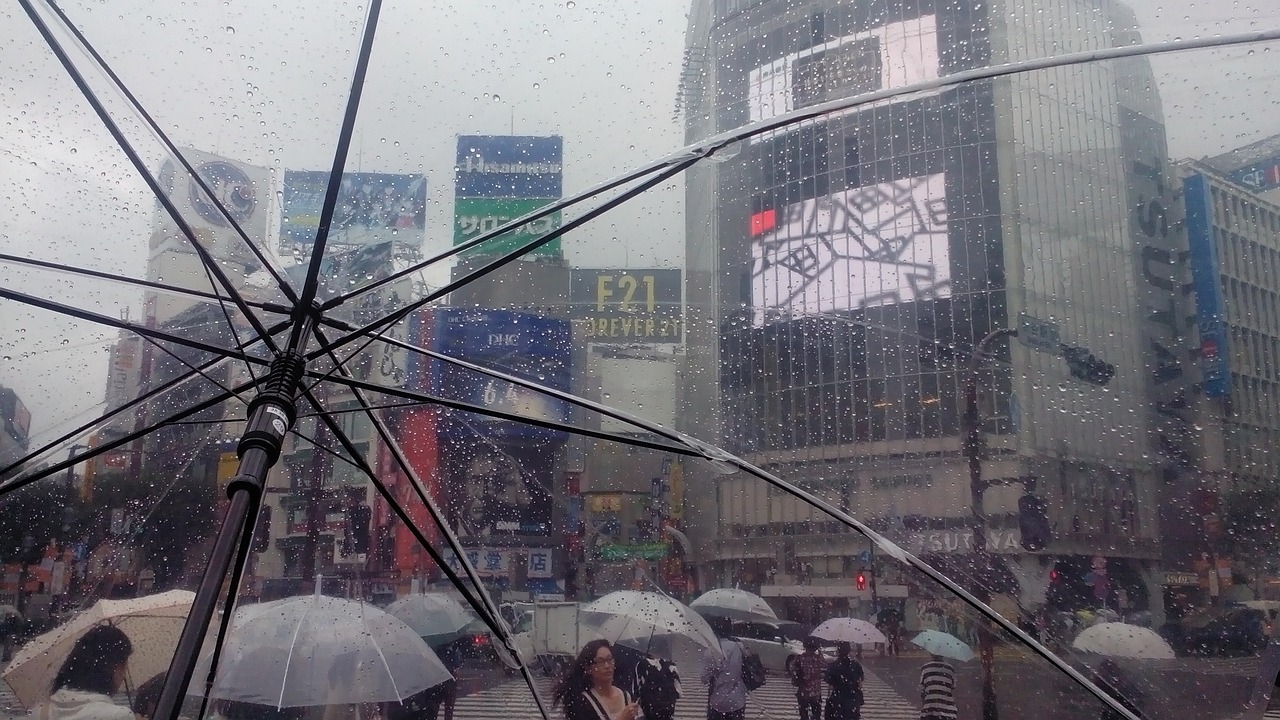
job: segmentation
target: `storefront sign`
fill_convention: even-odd
[[[597,552],[600,559],[607,561],[616,561],[636,559],[657,560],[664,558],[668,552],[668,543],[644,543],[642,544],[610,544],[599,547]]]
[[[941,530],[909,534],[904,545],[912,554],[933,553],[949,554],[975,552],[972,530]],[[996,553],[1012,553],[1021,552],[1021,533],[1015,529],[992,529],[987,531],[987,550]]]
[[[1195,573],[1172,572],[1165,572],[1163,585],[1174,586],[1195,586],[1199,584],[1199,579]]]

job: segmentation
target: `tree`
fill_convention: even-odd
[[[4,562],[36,562],[43,553],[48,544],[60,537],[64,521],[68,519],[64,514],[71,496],[63,483],[47,479],[9,493],[0,498],[0,559]]]

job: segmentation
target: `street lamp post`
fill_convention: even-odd
[[[991,555],[987,547],[986,516],[983,507],[983,496],[989,483],[982,478],[981,463],[985,443],[978,408],[978,377],[982,362],[988,358],[987,349],[992,342],[1005,337],[1018,337],[1017,329],[1005,328],[989,332],[977,345],[969,360],[965,389],[965,411],[963,417],[964,449],[968,462],[970,478],[971,504],[970,526],[973,536],[977,577],[989,579],[992,567]],[[1059,344],[1057,348],[1059,354],[1066,362],[1073,377],[1095,385],[1106,385],[1114,375],[1115,367],[1095,357],[1085,348]],[[999,720],[994,683],[994,634],[984,624],[979,631],[979,654],[983,675],[983,695],[982,714],[983,720]],[[979,582],[973,590],[975,597],[985,603],[990,602],[990,591]],[[1034,478],[1026,478],[1023,486],[1031,493],[1034,489]]]
[[[976,577],[990,578],[991,560],[986,541],[986,517],[983,507],[984,486],[981,471],[982,452],[984,443],[978,407],[978,375],[982,361],[986,359],[987,347],[997,339],[1017,335],[1017,329],[1007,328],[991,332],[979,342],[969,360],[965,389],[965,411],[963,416],[965,436],[964,448],[969,465],[971,501],[971,515],[970,522],[976,557]],[[982,670],[982,716],[984,720],[999,720],[994,683],[994,635],[984,624],[979,630],[979,654]],[[980,581],[973,589],[976,598],[985,603],[990,602],[990,592]]]

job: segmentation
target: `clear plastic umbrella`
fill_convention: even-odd
[[[828,619],[817,626],[811,634],[820,639],[836,642],[846,642],[858,644],[887,643],[887,638],[874,624],[862,619],[845,617]]]
[[[291,707],[400,701],[452,678],[432,649],[410,627],[388,613],[366,603],[320,595],[307,595],[243,607],[234,616],[209,697],[276,707]],[[208,675],[208,656],[196,668],[197,679]]]
[[[973,659],[974,655],[973,650],[965,643],[951,634],[935,630],[925,630],[910,641],[931,654],[949,658],[964,662]]]
[[[451,597],[442,593],[423,593],[406,595],[387,606],[386,612],[402,621],[429,643],[445,642],[459,634],[463,629],[477,620],[477,616]]]
[[[615,591],[582,607],[583,626],[611,642],[635,649],[646,654],[674,661],[679,664],[692,663],[707,651],[719,653],[719,641],[706,621],[689,607],[667,596],[658,593],[639,591]]]
[[[703,613],[743,620],[777,619],[776,613],[762,597],[745,590],[730,588],[718,588],[706,592],[690,603],[690,606]]]
[[[1072,647],[1080,651],[1115,657],[1141,659],[1175,659],[1174,651],[1167,641],[1151,629],[1125,623],[1107,622],[1097,624],[1083,630],[1072,642]]]

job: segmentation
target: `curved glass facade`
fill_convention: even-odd
[[[1157,591],[1158,479],[1170,474],[1159,451],[1164,435],[1178,431],[1151,409],[1183,381],[1148,372],[1159,364],[1158,328],[1144,327],[1142,308],[1182,303],[1165,280],[1174,269],[1152,265],[1170,249],[1169,177],[1160,104],[1146,60],[1122,60],[1020,73],[905,94],[775,131],[743,143],[735,157],[691,175],[688,185],[689,368],[686,392],[704,412],[690,426],[803,483],[940,563],[971,548],[969,474],[961,438],[966,370],[984,335],[1017,327],[1020,339],[993,342],[979,378],[979,420],[987,440],[982,469],[990,546],[1033,574],[1044,560],[1103,554],[1134,575],[1132,594],[1146,598]],[[969,69],[1137,42],[1132,15],[1117,3],[1064,2],[1029,8],[1002,2],[970,5],[909,2],[694,3],[683,93],[690,141],[826,101],[943,78]],[[777,574],[851,578],[853,541],[831,543],[833,527],[807,508],[731,478],[720,481],[714,564],[725,580],[752,582]],[[1057,537],[1052,558],[1027,555],[1018,548],[1017,499],[1030,489],[1047,499]],[[1085,347],[1118,369],[1105,389],[1079,380],[1061,355],[1062,346]],[[1044,592],[1038,579],[1023,591]]]

